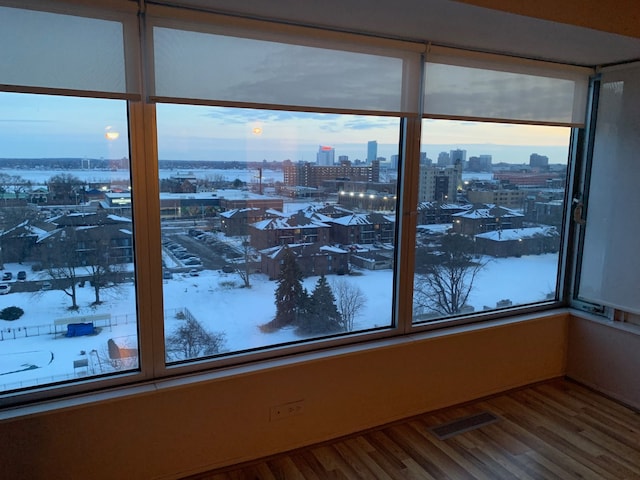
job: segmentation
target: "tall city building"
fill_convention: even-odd
[[[549,160],[547,156],[536,154],[538,153],[534,153],[530,155],[529,167],[535,168],[548,169],[548,164]]]
[[[441,167],[445,167],[451,164],[450,155],[448,152],[440,152],[437,159],[437,166]]]
[[[441,167],[430,165],[420,165],[419,202],[432,201],[436,201],[444,203],[451,203],[456,201],[458,189],[462,189],[462,164],[458,164]]]
[[[492,155],[488,154],[483,154],[479,155],[480,166],[482,170],[488,172],[492,171]]]
[[[398,162],[399,156],[396,154],[390,156],[390,168],[396,170],[397,170],[398,166]]]
[[[474,172],[490,172],[492,169],[492,155],[480,155],[478,156],[471,156],[468,161],[467,170]]]
[[[420,152],[420,165],[430,165],[432,164],[432,160],[429,158],[427,156],[426,152]]]
[[[377,154],[377,141],[369,141],[367,145],[367,163],[371,164],[375,159],[376,161],[378,157]]]
[[[328,180],[347,179],[354,182],[369,182],[376,183],[380,181],[380,165],[378,161],[374,160],[371,165],[363,166],[352,166],[348,160],[340,165],[323,165],[313,164],[306,162],[300,162],[294,163],[288,160],[283,162],[282,166],[283,170],[283,183],[288,186],[299,186],[316,188],[322,186],[323,181]]]
[[[322,166],[333,166],[335,158],[335,149],[329,146],[324,146],[320,145],[318,150],[316,164]]]
[[[449,153],[450,159],[450,165],[457,165],[459,164],[464,166],[464,165],[466,161],[467,150],[456,149],[455,150],[451,150]]]

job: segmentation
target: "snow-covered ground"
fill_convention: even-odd
[[[69,312],[70,299],[63,292],[54,290],[35,293],[11,293],[0,296],[0,310],[8,306],[18,306],[26,312],[18,321],[0,321],[0,391],[56,381],[108,371],[107,341],[112,338],[120,347],[137,348],[137,326],[135,320],[135,300],[132,283],[116,289],[104,289],[101,294],[104,304],[92,308],[93,290],[87,287],[78,289],[79,312]],[[175,318],[175,312],[185,308],[209,331],[225,333],[225,350],[236,351],[300,340],[293,329],[285,329],[272,333],[262,333],[259,327],[272,319],[275,313],[274,294],[276,283],[260,273],[251,276],[251,289],[238,288],[243,283],[236,274],[204,270],[199,276],[177,275],[163,283],[165,317],[165,328],[171,333],[182,321]],[[558,256],[553,254],[516,258],[492,259],[479,274],[468,303],[480,311],[485,306],[495,307],[497,301],[510,298],[514,305],[544,300],[547,294],[555,291]],[[329,281],[346,280],[358,286],[366,295],[366,306],[356,319],[355,330],[389,325],[391,320],[392,292],[392,275],[390,270],[374,271],[362,270],[356,276],[328,277]],[[80,322],[83,317],[110,314],[111,326],[104,322],[97,335],[66,338],[66,327],[58,326],[58,335],[48,333],[57,319],[76,316]],[[309,291],[313,290],[318,277],[309,277],[303,282]],[[6,264],[10,270],[18,267]],[[36,326],[41,326],[38,336]]]

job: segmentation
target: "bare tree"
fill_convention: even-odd
[[[102,303],[100,295],[101,290],[109,285],[110,281],[115,285],[121,277],[125,267],[120,263],[121,259],[114,258],[113,251],[114,237],[115,229],[114,225],[99,225],[92,228],[81,230],[84,234],[82,240],[84,247],[82,262],[86,264],[86,270],[88,271],[94,293],[94,304],[98,305]]]
[[[72,304],[70,309],[74,310],[78,310],[77,297],[78,265],[80,265],[80,261],[78,253],[76,233],[73,228],[66,228],[58,231],[55,235],[48,239],[48,243],[40,248],[42,265],[45,270],[53,281],[51,286],[64,292],[71,300]]]
[[[251,264],[251,251],[249,239],[249,236],[245,236],[243,239],[242,244],[244,260],[244,266],[236,269],[236,271],[244,283],[244,288],[250,288],[251,286],[250,282]]]
[[[171,334],[166,337],[166,355],[168,361],[177,361],[196,358],[204,356],[213,355],[221,351],[225,341],[225,337],[224,333],[213,333],[208,331],[197,321],[191,318],[187,318],[184,324],[179,327]]]
[[[16,199],[18,199],[22,193],[26,193],[32,185],[31,181],[26,180],[22,177],[14,174],[11,178],[11,184],[10,191],[14,194]]]
[[[336,298],[336,304],[341,316],[341,322],[345,331],[353,331],[355,318],[359,315],[366,304],[366,296],[360,288],[347,280],[343,279],[337,279],[332,282],[332,288]]]
[[[60,173],[51,177],[47,182],[49,190],[52,196],[52,200],[58,203],[67,203],[71,201],[84,201],[84,183],[80,178],[68,173]]]
[[[454,315],[459,313],[467,301],[477,275],[487,263],[473,256],[474,244],[470,238],[460,235],[445,235],[442,239],[439,250],[435,253],[425,253],[421,255],[416,255],[416,273],[414,283],[414,312],[425,311],[442,315]]]

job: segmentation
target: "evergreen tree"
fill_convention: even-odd
[[[336,304],[336,299],[329,284],[323,274],[318,280],[312,293],[308,300],[303,313],[300,315],[299,326],[300,333],[307,334],[314,334],[338,332],[344,330],[342,326],[341,317]]]
[[[298,313],[305,302],[307,296],[302,284],[302,274],[300,269],[297,264],[294,254],[289,248],[285,248],[283,256],[283,261],[278,278],[278,284],[275,293],[276,314],[274,319],[270,322],[272,327],[279,328],[289,325],[296,325],[298,318]]]

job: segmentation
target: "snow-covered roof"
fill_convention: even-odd
[[[369,218],[369,215],[364,213],[355,213],[346,216],[332,219],[332,222],[337,224],[346,226],[359,225],[365,225],[372,224]]]
[[[5,231],[0,233],[0,236],[15,238],[28,237],[34,237],[32,236],[40,237],[50,231],[55,229],[55,226],[51,226],[51,228],[46,228],[48,225],[41,222],[38,223],[43,226],[37,226],[30,223],[26,220],[19,224]]]
[[[220,213],[220,216],[226,218],[231,218],[234,216],[239,215],[246,214],[253,211],[261,211],[261,209],[257,207],[247,207],[245,208],[241,208],[233,209],[223,212]]]
[[[322,251],[337,253],[342,254],[348,253],[348,251],[342,248],[340,248],[336,246],[325,245],[319,248]]]
[[[253,227],[259,230],[280,230],[304,228],[316,228],[331,227],[327,224],[315,219],[306,217],[305,215],[299,212],[288,217],[279,217],[266,219],[252,224]]]
[[[440,233],[445,233],[452,228],[452,223],[447,223],[445,224],[433,224],[421,225],[417,225],[417,230],[425,232]]]
[[[279,210],[273,209],[267,209],[266,212],[269,215],[274,216],[285,217],[290,215]]]
[[[500,218],[519,217],[523,217],[524,215],[514,210],[504,207],[492,205],[474,206],[471,210],[453,214],[452,216],[472,219],[485,218]]]
[[[541,226],[537,227],[533,227],[516,229],[508,229],[498,230],[475,235],[475,237],[496,241],[513,241],[541,237],[554,237],[559,235],[556,227],[550,226]]]
[[[120,222],[131,223],[131,219],[126,217],[113,214],[108,214],[107,217],[109,219],[116,222]]]
[[[297,256],[302,254],[309,255],[318,255],[319,252],[329,253],[344,254],[348,253],[348,251],[339,247],[330,245],[319,245],[315,243],[295,243],[293,244],[281,245],[260,250],[260,253],[268,258],[275,259],[286,249],[290,250]]]
[[[441,210],[467,210],[472,208],[472,204],[466,204],[462,205],[453,203],[442,203],[435,201],[431,202],[421,202],[419,205],[419,210],[424,210],[433,209],[437,208]]]

